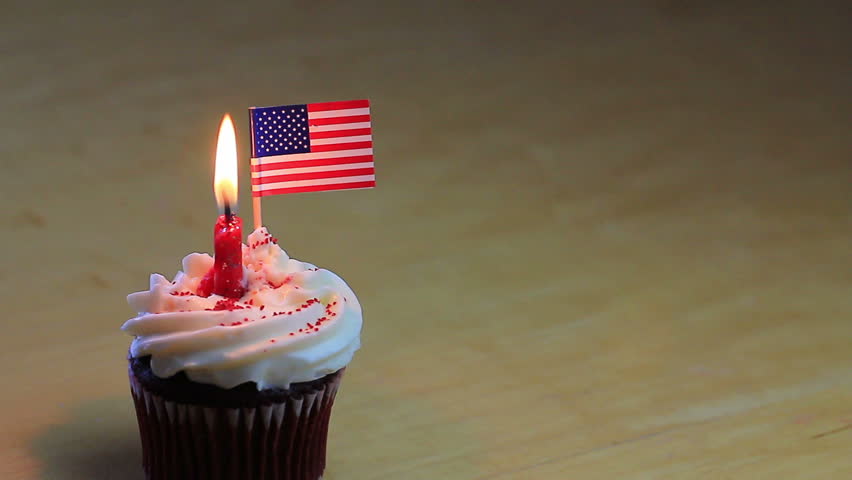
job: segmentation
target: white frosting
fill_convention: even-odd
[[[230,388],[248,381],[256,382],[258,388],[287,387],[292,383],[314,380],[345,367],[360,346],[362,314],[359,302],[347,284],[334,273],[291,258],[274,241],[264,227],[248,236],[248,245],[243,245],[243,263],[246,291],[242,298],[228,304],[228,299],[218,295],[203,297],[196,295],[199,284],[215,260],[207,254],[192,253],[183,259],[183,270],[170,282],[160,274],[151,274],[149,290],[130,294],[127,301],[140,315],[125,322],[121,329],[135,337],[130,348],[134,357],[152,355],[151,366],[155,375],[165,379],[183,370],[192,381]]]

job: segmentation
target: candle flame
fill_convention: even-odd
[[[237,151],[234,125],[229,115],[225,114],[221,123],[218,137],[214,179],[214,191],[218,208],[223,209],[227,203],[232,209],[236,208],[238,194]]]

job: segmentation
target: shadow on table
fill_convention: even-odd
[[[377,376],[363,375],[357,383],[372,387],[361,392],[359,402],[379,406],[367,409],[360,408],[357,403],[346,405],[356,397],[345,395],[336,401],[331,430],[329,447],[333,453],[329,459],[325,478],[332,479],[362,478],[376,471],[375,456],[364,452],[384,452],[388,445],[393,445],[393,453],[382,471],[388,476],[408,478],[403,472],[407,468],[414,479],[416,471],[424,466],[437,472],[431,478],[444,478],[443,472],[452,471],[455,478],[487,478],[481,476],[496,473],[488,466],[478,465],[474,459],[459,455],[454,448],[483,441],[466,429],[465,422],[449,417],[437,406],[417,395],[404,394]],[[141,462],[141,447],[131,397],[122,395],[86,401],[69,407],[65,421],[45,427],[31,442],[31,452],[41,465],[41,480],[144,480]],[[388,427],[384,419],[388,411],[406,420],[402,422],[407,428]],[[385,425],[385,435],[357,435],[358,430],[375,430],[377,425]],[[481,455],[481,450],[473,450]]]
[[[119,479],[124,480],[140,480],[144,478],[141,466],[141,452],[134,412],[129,395],[99,399],[76,405],[70,413],[70,418],[64,423],[52,425],[36,436],[32,446],[33,453],[42,464],[42,478],[46,480],[78,480],[82,479],[101,480]]]

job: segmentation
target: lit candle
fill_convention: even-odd
[[[239,298],[244,294],[242,256],[242,221],[236,214],[238,188],[237,183],[237,156],[234,126],[229,115],[225,115],[220,126],[217,147],[214,180],[214,191],[218,207],[222,213],[218,218],[214,228],[214,267],[199,287],[200,293],[209,292],[231,298]]]

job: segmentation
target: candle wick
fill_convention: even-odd
[[[227,222],[231,222],[233,214],[229,202],[225,202],[224,205],[224,214]]]

